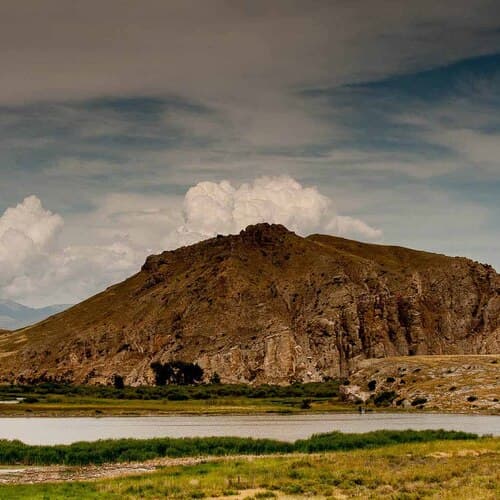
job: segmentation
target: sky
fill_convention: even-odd
[[[282,223],[302,235],[318,232],[383,244],[392,244],[471,258],[500,268],[500,4],[497,0],[409,1],[383,0],[167,0],[88,0],[80,3],[63,0],[1,0],[0,11],[0,297],[32,306],[77,302],[136,272],[148,255],[221,234],[235,233],[249,224],[264,221]]]

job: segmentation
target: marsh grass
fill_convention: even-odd
[[[410,499],[433,498],[456,500],[479,498],[486,500],[500,498],[499,471],[500,438],[473,441],[435,441],[431,443],[406,443],[368,450],[358,450],[345,452],[242,459],[229,459],[190,466],[167,467],[150,474],[84,483],[80,482],[0,487],[0,499],[46,499],[79,498],[83,500],[98,498],[113,499],[164,498],[183,499],[212,497],[269,498],[313,496],[323,498],[329,497]]]
[[[345,434],[338,432],[315,435],[308,439],[292,443],[266,439],[258,439],[227,437],[187,438],[171,438],[102,440],[94,442],[80,442],[69,445],[41,446],[28,445],[18,441],[0,440],[0,464],[9,465],[49,465],[53,464],[72,465],[81,465],[136,461],[143,461],[161,457],[181,457],[272,454],[279,453],[338,451],[371,448],[401,443],[415,443],[439,440],[471,440],[478,439],[478,435],[462,432],[438,430],[416,431],[411,430],[401,431],[389,431],[385,430],[359,434]]]

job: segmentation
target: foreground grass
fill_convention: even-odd
[[[90,482],[78,482],[0,487],[0,499],[82,499],[191,498],[218,497],[261,498],[314,496],[318,498],[378,498],[411,499],[429,498],[444,499],[495,499],[500,497],[499,472],[500,438],[487,438],[474,441],[435,441],[431,443],[403,444],[384,447],[379,449],[309,455],[244,459],[230,459],[191,466],[163,468],[151,474]]]
[[[254,455],[301,452],[306,453],[329,451],[340,451],[371,448],[401,443],[417,443],[441,440],[476,440],[479,436],[463,432],[438,430],[415,431],[411,430],[401,431],[384,430],[358,434],[345,434],[338,432],[315,435],[308,439],[296,441],[292,443],[266,439],[256,439],[229,437],[187,438],[161,438],[140,440],[136,439],[103,440],[95,442],[81,442],[68,445],[42,446],[27,445],[19,441],[0,440],[0,465],[48,465],[52,464],[71,465],[80,465],[149,460],[161,457],[194,457],[199,456]]]

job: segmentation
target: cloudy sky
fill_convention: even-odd
[[[282,222],[301,234],[324,232],[372,242],[402,245],[471,258],[500,267],[500,5],[498,0],[407,0],[227,0],[88,0],[79,3],[62,0],[1,0],[0,13],[0,296],[33,306],[76,302],[135,272],[148,254],[199,240],[217,233],[230,233],[256,221]]]

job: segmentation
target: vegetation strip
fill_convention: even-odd
[[[221,384],[217,383],[193,385],[185,385],[171,384],[159,386],[140,386],[136,387],[126,386],[117,387],[115,379],[115,386],[89,385],[72,385],[47,382],[34,385],[0,385],[0,399],[12,399],[20,396],[29,402],[51,402],[52,397],[109,399],[128,400],[167,400],[174,401],[215,399],[225,397],[244,397],[255,399],[296,397],[321,398],[327,399],[338,396],[340,381],[334,380],[326,382],[298,383],[286,386],[270,385],[253,386],[245,384]]]
[[[345,434],[337,432],[315,435],[308,439],[289,443],[266,439],[257,439],[226,437],[192,438],[167,438],[140,440],[135,439],[103,440],[92,442],[80,442],[69,445],[41,446],[28,445],[18,441],[0,440],[0,465],[81,465],[150,460],[162,457],[181,457],[243,455],[257,455],[279,453],[283,454],[298,452],[304,453],[334,451],[343,451],[372,448],[402,443],[419,443],[440,440],[472,440],[479,439],[478,435],[464,432],[437,430],[415,431],[411,430],[401,431],[390,431],[384,430],[358,434]]]
[[[71,480],[75,477],[69,470],[64,482],[0,486],[0,499],[12,500],[107,499],[128,500],[156,498],[188,499],[195,498],[233,498],[244,499],[299,497],[332,498],[390,498],[397,499],[442,498],[458,500],[476,498],[496,500],[500,494],[498,459],[500,451],[500,438],[487,438],[474,441],[437,441],[425,443],[410,443],[368,450],[355,450],[346,452],[265,457],[231,457],[192,464],[186,463],[161,468],[153,472],[83,482]],[[84,468],[76,468],[77,472]]]

